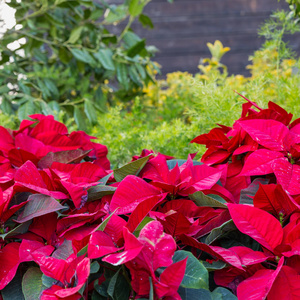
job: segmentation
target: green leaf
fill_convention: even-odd
[[[118,271],[111,279],[108,286],[107,293],[111,296],[113,300],[128,300],[130,295],[131,290],[129,284],[125,278],[120,272],[121,269],[118,270]]]
[[[130,0],[129,5],[129,12],[131,16],[135,17],[142,13],[143,9],[145,4],[139,0]]]
[[[129,89],[129,82],[128,78],[127,65],[122,63],[118,63],[116,64],[117,72],[117,78],[120,84],[127,90]]]
[[[145,43],[145,39],[141,40],[137,43],[127,50],[127,54],[129,57],[133,57],[139,54],[140,54],[141,51],[145,49],[146,44]]]
[[[167,160],[167,163],[169,170],[173,169],[176,165],[177,163],[179,167],[188,161],[184,159],[170,159],[172,160]],[[194,166],[197,165],[201,165],[204,164],[198,161],[194,160],[193,160],[193,164]]]
[[[23,277],[22,282],[22,290],[25,297],[25,300],[36,300],[40,299],[40,295],[42,291],[45,287],[42,282],[42,276],[43,274],[38,267],[30,267],[26,272]]]
[[[216,270],[220,270],[226,267],[227,265],[226,263],[220,260],[216,261],[212,261],[214,262],[210,263],[206,261],[202,261],[202,262],[206,269],[210,272]]]
[[[180,285],[181,287],[188,288],[200,289],[201,288],[207,289],[209,288],[208,279],[208,273],[206,269],[200,261],[190,252],[182,250],[178,250],[180,251],[176,251],[173,257],[173,263],[184,260],[187,256],[188,258],[184,277]]]
[[[88,189],[88,201],[92,201],[97,200],[102,198],[103,196],[112,194],[115,192],[116,188],[116,187],[102,185],[98,185],[93,187],[92,187]]]
[[[147,216],[141,221],[141,222],[135,230],[133,234],[137,237],[138,237],[140,232],[144,227],[146,224],[154,220],[154,219]]]
[[[74,28],[71,32],[70,36],[67,42],[72,44],[76,43],[79,38],[80,38],[82,31],[84,28],[84,26],[81,26]]]
[[[54,113],[52,109],[50,107],[45,101],[41,100],[40,102],[41,110],[42,111],[44,115],[53,115]]]
[[[143,27],[147,27],[153,29],[154,27],[154,26],[151,19],[146,15],[142,14],[140,14],[139,19],[139,20],[141,23]]]
[[[4,113],[9,115],[12,114],[12,105],[11,101],[10,101],[5,97],[3,97],[1,104],[1,109],[3,112]]]
[[[0,88],[0,94],[4,94],[9,92],[10,90],[7,85],[2,85]]]
[[[61,108],[58,102],[56,101],[51,101],[47,103],[49,104],[48,105],[52,111],[60,112],[61,110]]]
[[[154,292],[152,279],[153,278],[149,277],[150,287],[149,296],[149,300],[154,300]]]
[[[113,52],[109,49],[101,49],[96,53],[94,53],[94,57],[100,62],[105,69],[113,71],[115,70],[115,68],[113,60]]]
[[[60,47],[58,52],[58,56],[59,58],[64,64],[68,64],[70,61],[72,57],[70,53],[71,52],[68,52],[66,48],[62,47]]]
[[[37,84],[40,89],[42,93],[43,98],[46,99],[50,98],[51,97],[51,93],[49,89],[46,85],[45,82],[40,79],[37,79]]]
[[[206,195],[203,192],[199,191],[198,191],[193,194],[190,194],[189,197],[192,200],[199,206],[217,207],[222,208],[227,208],[227,205],[223,203],[218,201],[213,198]]]
[[[107,106],[106,108],[107,99],[106,95],[103,93],[102,88],[100,85],[96,90],[93,96],[94,96],[94,102],[97,109],[103,113],[107,112]]]
[[[136,177],[143,168],[148,161],[150,157],[151,156],[146,156],[139,159],[129,163],[125,165],[118,169],[114,170],[114,176],[116,181],[119,182],[123,180],[127,175],[136,175]]]
[[[213,229],[207,237],[206,236],[205,243],[208,244],[208,245],[212,243],[216,240],[224,235],[229,232],[237,229],[235,225],[234,224],[233,220],[229,220],[218,227]]]
[[[71,51],[71,52],[76,59],[80,61],[88,64],[94,67],[96,66],[96,63],[94,59],[90,54],[86,48],[83,48],[82,50],[75,48],[73,48],[69,50]]]
[[[228,290],[225,288],[219,287],[215,289],[211,294],[213,300],[236,300],[239,299]]]
[[[74,118],[77,125],[80,130],[86,131],[87,125],[86,127],[85,117],[81,110],[76,106],[74,108]]]
[[[30,220],[26,222],[21,224],[8,232],[3,234],[0,234],[0,238],[4,239],[18,234],[22,234],[27,232],[29,227],[31,223],[31,220]]]
[[[57,280],[54,279],[43,274],[42,277],[42,281],[43,285],[47,287],[48,288],[50,288]]]
[[[90,100],[86,99],[85,98],[84,105],[84,109],[85,113],[87,116],[89,120],[92,125],[96,125],[97,123],[97,117],[96,110],[94,106]]]
[[[191,289],[187,288],[179,287],[178,292],[181,297],[182,300],[213,300],[211,295],[210,291],[209,291],[205,289]]]
[[[128,48],[132,47],[133,46],[138,43],[141,39],[141,38],[132,32],[130,31],[129,31],[123,36],[123,40]]]
[[[119,5],[117,8],[116,5],[110,5],[110,8],[108,9],[108,13],[105,13],[105,22],[106,24],[110,24],[118,22],[126,18],[127,14],[127,7],[124,5]]]
[[[135,67],[135,65],[130,65],[129,68],[129,75],[133,82],[138,85],[138,86],[142,88],[143,86],[143,82],[138,73]]]
[[[35,113],[35,106],[33,101],[27,101],[19,107],[18,112],[18,116],[21,121],[25,119],[29,119],[28,116]]]
[[[97,261],[93,261],[91,264],[90,271],[91,274],[96,273],[99,271],[100,267],[99,263]]]
[[[45,77],[44,82],[47,88],[50,92],[53,97],[58,99],[60,95],[56,85],[54,81],[48,78],[46,78]]]
[[[3,300],[25,300],[24,296],[22,292],[22,279],[19,269],[11,282],[2,290],[1,289],[1,294],[3,298]]]
[[[145,80],[147,76],[145,69],[143,66],[137,63],[138,64],[135,64],[136,69],[137,69],[140,76],[143,80]]]

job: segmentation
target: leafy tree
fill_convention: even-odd
[[[116,98],[126,102],[136,95],[142,93],[143,86],[153,79],[155,64],[151,61],[155,48],[146,46],[145,40],[136,35],[131,28],[134,21],[138,19],[145,27],[154,27],[149,17],[143,14],[144,7],[151,0],[128,0],[118,5],[110,4],[106,1],[78,0],[38,0],[34,1],[26,0],[18,1],[12,0],[5,2],[11,7],[15,9],[16,25],[11,29],[6,31],[1,40],[0,47],[0,78],[1,110],[7,114],[16,113],[20,120],[25,119],[28,115],[39,112],[46,114],[58,114],[62,109],[66,119],[73,116],[79,128],[85,129],[88,120],[91,124],[97,123],[97,111],[105,111],[107,102],[112,105]],[[17,42],[18,46],[14,48],[10,47]]]

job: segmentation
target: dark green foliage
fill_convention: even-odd
[[[5,114],[16,114],[21,121],[34,113],[52,114],[57,115],[62,109],[65,113],[65,118],[74,117],[76,123],[81,129],[85,129],[89,124],[95,125],[97,121],[97,112],[105,112],[107,103],[112,104],[116,99],[126,101],[142,93],[142,88],[153,80],[152,75],[155,66],[150,60],[154,51],[147,48],[145,41],[132,32],[131,25],[135,19],[139,19],[143,26],[152,27],[151,19],[142,14],[144,7],[149,1],[129,0],[116,6],[105,1],[79,0],[74,1],[56,0],[40,0],[34,1],[24,0],[19,3],[15,0],[7,3],[10,7],[15,8],[16,26],[8,30],[1,39],[0,48],[0,93],[2,98],[1,109]],[[13,42],[18,45],[14,48],[10,47]]]

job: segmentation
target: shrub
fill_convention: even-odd
[[[56,0],[42,1],[19,1],[13,0],[6,3],[16,10],[16,25],[11,29],[7,30],[1,38],[0,55],[0,72],[1,110],[8,115],[16,113],[21,121],[30,114],[41,112],[46,115],[51,114],[57,114],[62,110],[66,111],[65,120],[74,116],[77,126],[85,130],[88,123],[97,124],[97,112],[105,112],[107,103],[111,104],[118,99],[126,102],[136,95],[141,94],[143,87],[153,80],[154,70],[157,66],[150,61],[155,49],[146,46],[145,40],[139,37],[132,31],[131,26],[134,20],[139,19],[143,26],[153,26],[150,19],[142,13],[144,7],[149,1],[130,0],[118,5],[110,4],[106,1],[94,1],[90,0],[74,1]],[[14,49],[11,44],[17,45]]]

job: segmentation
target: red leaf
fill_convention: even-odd
[[[114,252],[116,252],[120,250],[120,248],[116,247],[111,238],[105,233],[101,231],[95,231],[91,236],[88,245],[88,257],[91,259],[98,258]]]
[[[2,290],[14,277],[16,273],[17,269],[19,265],[19,251],[20,243],[19,243],[14,242],[7,245],[2,249],[0,251],[0,266],[1,264],[0,271],[0,290]]]
[[[77,185],[70,182],[61,180],[62,181],[60,181],[63,186],[68,192],[76,208],[80,208],[87,202],[88,198],[88,193],[86,189],[82,187]]]
[[[76,266],[75,274],[74,275],[73,268],[71,268],[71,270],[73,277],[76,273],[76,283],[77,283],[76,287],[61,289],[54,293],[58,296],[58,297],[63,298],[70,296],[78,292],[87,282],[88,278],[90,274],[90,261],[88,258],[84,258],[83,260],[79,262]]]
[[[235,252],[240,258],[242,263],[242,265],[247,266],[257,264],[267,260],[268,256],[266,256],[263,252],[259,251],[255,251],[247,247],[241,246],[234,246],[236,247],[231,247],[230,250]]]
[[[296,210],[299,206],[283,189],[281,185],[270,184],[268,185],[260,185],[258,190],[254,197],[253,202],[255,207],[259,208],[278,216],[280,212],[287,216],[288,216]]]
[[[183,260],[175,263],[171,265],[164,270],[160,276],[160,281],[158,282],[154,282],[154,286],[156,294],[160,298],[168,296],[172,296],[177,294],[177,291],[180,285],[185,273],[187,258]]]
[[[227,204],[229,211],[234,222],[238,229],[243,233],[248,235],[258,242],[263,246],[273,252],[276,247],[282,242],[283,236],[283,231],[280,222],[274,217],[268,213],[260,209],[246,205],[236,204]]]
[[[280,271],[276,278],[268,295],[268,299],[273,300],[278,300],[276,299],[285,300],[296,300],[300,299],[300,284],[299,286],[300,279],[300,275],[298,275],[297,271],[296,271],[290,267],[286,266],[283,266]]]
[[[207,253],[221,260],[226,262],[231,265],[239,269],[243,269],[240,258],[239,257],[235,252],[230,250],[231,249],[225,249],[221,247],[215,246],[210,246],[206,244],[199,242],[195,239],[186,235],[181,235],[180,238],[183,244],[191,246],[206,252]]]
[[[124,214],[131,213],[137,206],[140,203],[149,197],[161,194],[159,190],[147,183],[142,179],[133,175],[125,176],[125,179],[121,181],[117,189],[112,198],[110,205],[110,210],[113,211],[118,208],[119,208],[116,213],[119,214]]]
[[[278,159],[273,165],[273,170],[278,182],[282,185],[282,187],[292,195],[296,195],[300,194],[300,166],[293,164],[291,164],[287,159],[281,158],[283,159]]]
[[[254,140],[261,145],[271,150],[276,151],[285,151],[284,142],[285,138],[289,132],[288,128],[280,122],[273,120],[267,119],[269,120],[263,119],[256,119],[252,120],[247,120],[238,122],[241,126],[252,138]]]
[[[221,145],[223,141],[224,142],[228,141],[228,137],[224,134],[224,131],[220,128],[213,128],[209,133],[200,135],[193,139],[190,143],[204,144],[207,148],[213,145]]]
[[[140,223],[153,208],[159,204],[164,200],[167,195],[168,194],[161,194],[163,195],[159,195],[147,198],[146,200],[138,204],[134,211],[131,214],[129,218],[126,226],[130,232],[133,232],[137,227]]]
[[[168,266],[172,264],[172,257],[177,247],[175,242],[171,235],[167,234],[163,232],[163,226],[157,221],[152,221],[147,223],[141,231],[138,240],[145,246],[143,250],[144,255],[149,258],[150,263],[151,262],[154,271],[160,267],[164,267]]]
[[[14,190],[17,191],[24,191],[24,187],[31,191],[34,191],[38,193],[46,195],[51,196],[57,199],[65,199],[66,195],[64,193],[57,191],[49,191],[49,190],[41,175],[34,164],[30,161],[28,161],[18,169],[15,175],[15,179],[16,185],[15,183]]]
[[[23,223],[36,217],[51,213],[52,212],[58,211],[65,208],[65,207],[61,205],[58,201],[51,197],[46,195],[34,194],[36,195],[32,195],[27,199],[29,200],[25,207],[23,212],[18,216],[17,222],[22,223]]]
[[[53,116],[49,116],[51,117],[46,117],[41,120],[40,121],[33,129],[30,134],[32,137],[39,138],[37,137],[41,134],[44,134],[45,132],[50,133],[48,132],[53,132],[61,134],[68,134],[68,130],[66,126],[64,124],[57,121],[53,119]]]
[[[273,151],[265,149],[259,149],[248,156],[246,160],[243,168],[240,174],[240,175],[244,176],[263,175],[271,173],[273,173],[273,169],[272,166],[275,161],[279,158],[285,157],[284,156],[281,152]]]
[[[102,259],[104,261],[116,266],[123,264],[134,259],[141,251],[143,247],[143,246],[139,240],[131,233],[130,233],[126,227],[124,227],[123,232],[125,243],[125,251],[115,254],[111,254]]]
[[[237,291],[237,295],[239,300],[251,300],[266,299],[266,298],[274,283],[283,265],[284,259],[283,256],[280,260],[276,270],[260,270],[253,275],[253,276],[248,278],[238,285]],[[280,297],[275,299],[281,299]]]
[[[20,149],[11,149],[8,154],[8,157],[12,165],[16,167],[21,167],[25,162],[29,160],[33,162],[36,165],[38,162],[38,158],[33,154],[27,151]]]

